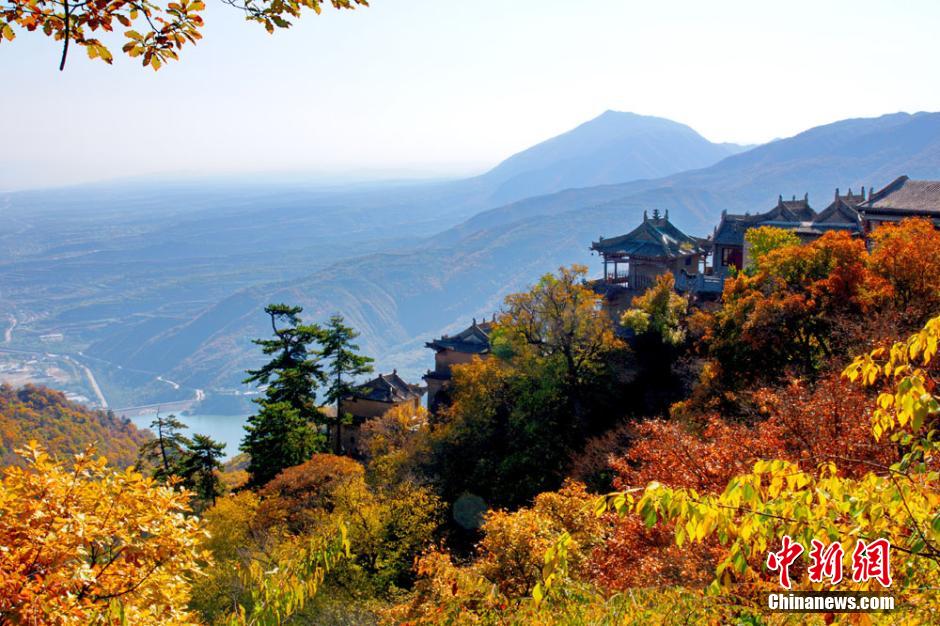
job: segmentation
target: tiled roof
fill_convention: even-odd
[[[644,213],[644,221],[636,228],[627,234],[607,239],[602,238],[598,241],[592,243],[591,249],[606,254],[620,254],[628,256],[656,258],[671,258],[703,253],[704,249],[701,240],[687,235],[674,226],[668,219],[668,212],[666,217],[660,218],[654,214],[654,218],[648,218]]]
[[[859,208],[862,212],[922,214],[929,215],[940,215],[940,181],[911,180],[906,176],[901,176],[879,191],[872,194],[869,200],[861,204]]]
[[[420,397],[425,391],[424,387],[409,384],[398,375],[396,370],[389,374],[381,374],[376,378],[356,387],[354,397],[363,399],[389,403],[401,402]]]
[[[864,193],[860,194],[853,194],[851,190],[845,195],[840,195],[837,188],[833,202],[821,212],[812,222],[816,225],[842,225],[846,227],[853,227],[861,229],[861,219],[856,207],[864,201]]]
[[[716,244],[743,246],[744,242],[744,233],[749,228],[761,225],[774,225],[786,227],[794,227],[805,222],[811,222],[817,217],[816,213],[809,204],[807,194],[801,199],[785,200],[779,195],[777,205],[765,213],[753,214],[732,214],[724,213],[712,239]]]
[[[445,336],[426,343],[426,347],[438,350],[443,350],[447,349],[470,354],[481,354],[489,352],[490,347],[489,336],[494,324],[492,321],[477,322],[475,318],[470,326],[454,336]]]

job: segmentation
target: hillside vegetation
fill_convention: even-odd
[[[139,430],[129,421],[104,412],[90,410],[78,404],[68,401],[63,393],[46,388],[29,385],[16,389],[8,385],[0,385],[0,466],[16,462],[19,457],[14,451],[35,439],[50,453],[63,459],[82,452],[89,446],[94,446],[98,452],[120,467],[125,467],[136,462],[138,447],[149,438],[148,434]]]
[[[54,617],[144,615],[153,624],[367,624],[450,625],[743,623],[748,624],[936,624],[940,575],[940,461],[936,437],[940,403],[935,381],[940,373],[940,234],[927,219],[880,226],[868,242],[834,231],[803,245],[763,229],[748,268],[728,280],[719,305],[703,311],[673,292],[673,278],[665,274],[616,321],[581,280],[585,267],[562,268],[507,299],[490,335],[492,354],[455,367],[449,403],[432,417],[405,404],[366,423],[361,432],[361,460],[330,454],[299,414],[325,380],[316,375],[324,353],[316,345],[317,327],[304,324],[298,308],[271,304],[267,312],[279,320],[263,344],[270,385],[245,442],[265,456],[247,467],[249,483],[229,495],[181,492],[170,472],[118,473],[79,457],[75,474],[34,447],[2,477],[4,491],[29,497],[0,499],[0,538],[17,547],[0,553],[0,567],[17,575],[0,599],[0,613],[17,622],[56,623]],[[890,593],[899,601],[895,612],[796,614],[767,612],[765,594],[782,589]],[[92,559],[52,558],[87,544]],[[278,436],[256,441],[262,424],[278,425]],[[797,555],[786,549],[791,539],[807,548]],[[128,517],[111,518],[113,501]],[[627,342],[617,325],[633,330]]]

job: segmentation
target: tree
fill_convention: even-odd
[[[326,324],[320,338],[322,358],[328,363],[327,367],[329,383],[325,395],[326,402],[336,405],[336,417],[331,426],[333,441],[333,453],[342,454],[341,428],[343,424],[349,422],[349,416],[341,414],[341,402],[353,392],[352,378],[372,372],[374,359],[358,354],[359,346],[353,342],[359,334],[351,327],[345,325],[341,316],[333,315]]]
[[[588,438],[604,431],[623,409],[613,367],[624,344],[614,335],[612,319],[600,306],[599,298],[578,280],[587,270],[577,265],[543,277],[530,291],[507,296],[507,306],[492,334],[494,356],[453,367],[452,402],[435,423],[430,434],[430,469],[438,477],[444,498],[450,502],[467,492],[498,506],[518,506],[539,493],[560,487],[574,454]]]
[[[725,389],[736,389],[754,381],[779,379],[789,372],[814,377],[827,362],[847,356],[853,338],[864,339],[858,332],[859,322],[885,298],[885,281],[868,269],[864,242],[844,232],[829,232],[807,245],[779,247],[768,252],[761,258],[759,269],[751,275],[743,274],[726,281],[722,308],[714,315],[714,322],[706,337],[709,353],[720,366],[721,381]]]
[[[177,419],[175,415],[170,415],[165,418],[161,417],[158,412],[155,418],[151,423],[151,428],[156,435],[156,439],[150,440],[140,446],[138,455],[140,460],[153,466],[153,476],[164,481],[173,475],[178,473],[178,468],[186,455],[186,451],[192,442],[179,431],[189,427]]]
[[[273,303],[264,309],[269,316],[274,338],[254,340],[266,355],[273,355],[272,360],[258,370],[249,370],[245,382],[266,385],[263,397],[255,401],[262,409],[247,419],[246,430],[240,449],[250,455],[248,470],[251,476],[250,485],[259,486],[274,478],[282,469],[302,463],[324,447],[325,438],[317,429],[326,419],[316,404],[316,388],[325,378],[319,355],[312,347],[323,333],[319,326],[303,324],[299,316],[303,308]]]
[[[744,239],[747,245],[748,261],[745,271],[750,274],[760,270],[763,261],[767,254],[775,250],[791,246],[797,246],[801,243],[799,238],[794,231],[770,226],[761,226],[746,230]]]
[[[53,460],[34,442],[21,451],[26,467],[11,466],[4,469],[0,493],[0,623],[59,624],[119,623],[122,615],[131,624],[172,624],[193,623],[187,608],[191,579],[199,577],[204,556],[198,545],[204,534],[199,520],[188,514],[190,493],[157,483],[132,469],[121,471],[108,468],[106,459],[88,453],[75,456],[71,466]]]
[[[940,406],[934,382],[940,367],[937,357],[940,329],[940,316],[907,339],[862,355],[844,369],[843,377],[866,386],[881,386],[872,408],[870,424],[871,436],[876,443],[888,437],[898,457],[875,455],[842,456],[848,453],[825,443],[800,459],[764,458],[754,463],[751,470],[732,476],[723,490],[703,493],[696,489],[670,487],[658,482],[602,498],[597,510],[639,515],[650,528],[662,522],[674,524],[676,545],[717,539],[725,548],[724,558],[716,565],[714,587],[726,593],[750,594],[778,587],[766,568],[768,552],[786,536],[808,548],[815,539],[825,545],[842,540],[848,560],[860,542],[886,541],[891,549],[895,586],[910,613],[928,622],[933,621],[936,608],[933,590],[940,581],[940,460],[937,455],[936,428],[940,418]],[[872,590],[879,588],[873,579],[844,580],[839,589]],[[797,573],[797,586],[827,587],[835,583],[802,581]]]
[[[224,449],[226,444],[216,441],[205,435],[196,434],[179,466],[179,475],[185,487],[191,490],[205,503],[215,504],[217,497],[223,493],[223,485],[219,473],[222,468],[221,460],[224,456]]]
[[[624,312],[620,321],[622,325],[633,330],[638,334],[653,332],[661,338],[662,343],[671,346],[678,346],[685,341],[686,333],[683,324],[689,305],[688,300],[675,292],[675,281],[671,272],[656,277],[656,283],[642,295],[634,298],[630,309]]]
[[[569,384],[575,389],[603,367],[603,355],[622,345],[615,335],[609,316],[603,311],[601,298],[582,283],[588,271],[585,265],[573,265],[569,268],[559,268],[558,275],[546,274],[529,291],[506,296],[506,311],[500,315],[494,339],[494,349],[504,356],[527,354],[539,358],[560,360]]]
[[[141,57],[143,66],[158,70],[165,62],[178,59],[177,51],[187,43],[194,44],[202,37],[201,30],[203,23],[201,12],[206,9],[203,0],[182,0],[162,4],[148,0],[103,0],[92,2],[77,0],[9,0],[0,7],[0,41],[13,41],[16,36],[15,27],[31,32],[40,31],[63,44],[59,70],[64,69],[71,43],[84,47],[90,60],[97,58],[109,64],[113,61],[113,54],[93,33],[99,30],[110,34],[118,25],[130,29],[123,32],[126,40],[122,50],[132,58]],[[300,17],[302,9],[308,8],[320,13],[326,0],[222,0],[244,13],[246,20],[261,23],[270,34],[277,28],[290,28],[293,19]],[[367,0],[329,0],[329,4],[338,9],[353,9],[357,6],[368,6]]]
[[[896,224],[884,224],[871,233],[873,247],[870,257],[870,265],[873,271],[886,279],[893,288],[893,300],[899,310],[915,324],[920,324],[940,309],[940,234],[929,219],[911,218]]]

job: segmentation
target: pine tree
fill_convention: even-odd
[[[264,354],[273,356],[271,361],[259,369],[248,371],[244,382],[266,385],[263,397],[254,401],[261,407],[257,414],[250,417],[240,449],[251,456],[248,469],[252,485],[261,485],[273,478],[283,469],[307,461],[315,453],[325,448],[325,438],[317,429],[326,419],[316,404],[316,389],[325,379],[319,353],[312,347],[320,338],[323,331],[318,325],[304,325],[299,316],[303,308],[273,303],[265,309],[271,320],[274,339],[258,339],[253,342],[262,347]]]
[[[161,417],[158,412],[156,417],[151,424],[151,428],[156,435],[156,438],[147,442],[141,446],[138,453],[139,459],[154,467],[153,476],[160,480],[165,480],[171,476],[177,474],[178,466],[192,442],[179,431],[189,428],[172,414],[165,418]]]
[[[336,405],[336,416],[331,425],[334,454],[342,454],[342,425],[349,422],[350,416],[341,414],[341,400],[353,393],[352,378],[373,371],[371,364],[375,359],[358,354],[359,346],[352,342],[360,335],[353,328],[345,325],[343,317],[339,315],[333,315],[326,324],[321,338],[322,356],[328,363],[329,385],[325,391],[326,402]]]
[[[205,503],[215,504],[216,498],[223,493],[221,480],[216,472],[221,469],[222,465],[220,460],[224,455],[225,444],[214,440],[205,435],[195,434],[186,455],[181,462],[179,468],[179,475],[183,480],[183,485],[195,492],[200,499]]]

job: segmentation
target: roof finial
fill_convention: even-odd
[[[804,202],[808,204],[808,192],[805,192],[804,197]]]
[[[836,188],[835,191],[835,199],[836,203],[838,201],[840,196],[839,191],[840,191],[839,188]]]
[[[665,211],[665,219],[669,220],[669,211],[667,208]]]
[[[472,322],[473,325],[476,325],[477,323],[477,321],[475,317],[473,317]]]
[[[646,211],[644,208],[643,216],[643,220],[645,223],[648,219],[647,209]]]
[[[659,209],[654,209],[653,212],[653,219],[657,219],[657,221],[660,217],[660,214]]]
[[[782,198],[782,194],[779,194],[778,197],[778,205],[782,205],[783,201]]]
[[[793,194],[791,201],[795,201],[795,194]]]
[[[393,375],[397,375],[397,368],[393,368],[392,376]]]

